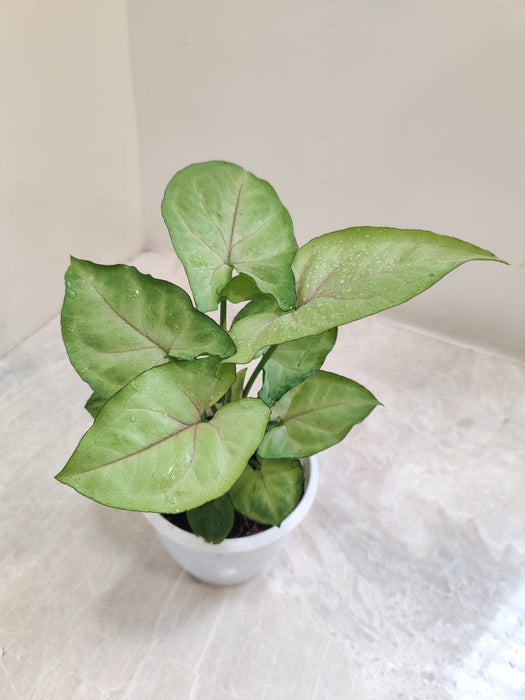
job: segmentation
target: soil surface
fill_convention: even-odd
[[[234,524],[228,536],[228,539],[243,537],[256,534],[270,528],[272,526],[259,523],[244,516],[236,511],[235,516]],[[188,532],[192,532],[185,513],[177,514],[162,514],[162,516],[174,525]]]

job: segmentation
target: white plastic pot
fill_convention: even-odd
[[[229,585],[242,583],[265,569],[282,547],[286,536],[305,518],[313,503],[318,487],[318,466],[315,456],[302,460],[305,478],[305,489],[302,499],[292,513],[282,522],[280,527],[272,527],[258,534],[237,538],[227,539],[218,544],[211,544],[194,534],[178,528],[158,513],[143,513],[155,529],[163,545],[175,560],[185,569],[197,578],[205,582],[218,585]]]

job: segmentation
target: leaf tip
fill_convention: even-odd
[[[66,472],[66,467],[64,467],[60,472],[55,475],[55,480],[63,484],[68,485],[69,485]]]

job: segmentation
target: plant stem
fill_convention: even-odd
[[[220,324],[223,329],[227,332],[227,300],[223,298],[220,302]],[[226,393],[223,400],[223,406],[231,401],[231,388]]]
[[[270,358],[277,348],[277,345],[271,345],[268,349],[263,355],[260,360],[246,384],[243,391],[243,397],[248,396],[250,390],[253,385],[255,380],[262,370],[267,362]]]
[[[220,303],[220,323],[221,327],[225,330],[227,330],[227,302],[224,298]]]

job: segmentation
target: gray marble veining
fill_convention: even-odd
[[[56,319],[0,361],[0,432],[2,448],[0,487],[2,537],[0,591],[0,698],[29,700],[166,699],[318,700],[333,699],[378,700],[517,700],[525,697],[525,369],[390,325],[379,319],[367,319],[343,328],[326,368],[349,376],[367,386],[383,403],[341,443],[320,455],[321,483],[317,500],[307,520],[291,536],[274,569],[236,588],[216,588],[195,581],[168,558],[142,515],[108,509],[86,500],[53,480],[91,420],[81,407],[90,393],[67,362]],[[178,271],[158,256],[141,256],[141,269],[177,279]]]

